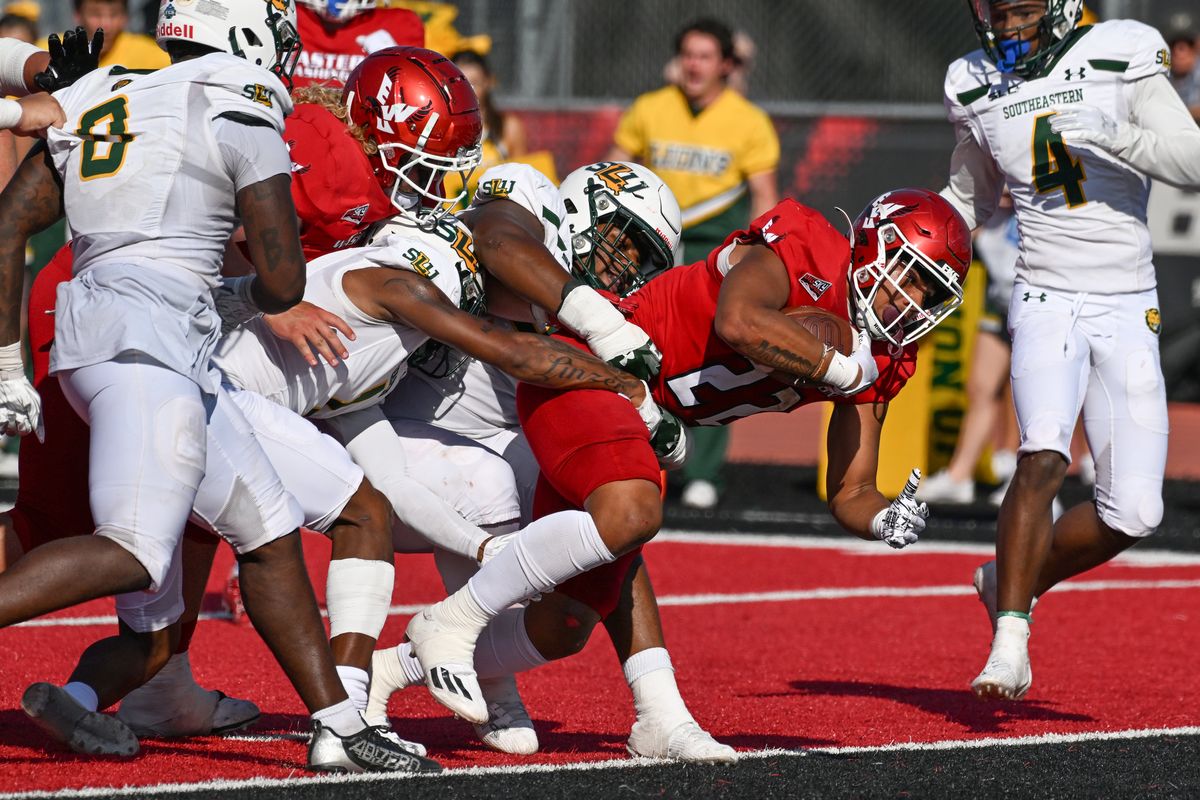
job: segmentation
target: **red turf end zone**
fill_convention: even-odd
[[[652,545],[648,554],[681,687],[697,719],[719,738],[743,749],[881,745],[885,743],[1186,726],[1200,723],[1200,697],[1179,680],[1161,680],[1156,676],[1189,674],[1200,645],[1195,589],[1200,583],[1200,558],[1181,558],[1169,566],[1109,566],[1091,573],[1072,590],[1053,593],[1039,606],[1032,647],[1035,683],[1025,703],[983,704],[969,695],[966,686],[986,659],[989,633],[983,612],[966,587],[971,571],[983,558],[972,554],[740,546],[667,542]],[[112,630],[109,626],[46,625],[0,631],[0,792],[190,782],[221,778],[284,777],[295,774],[305,758],[302,742],[276,739],[274,735],[305,730],[307,716],[252,630],[217,620],[200,624],[192,656],[201,683],[260,703],[265,721],[246,738],[144,743],[143,755],[128,763],[78,757],[48,742],[17,708],[22,689],[34,680],[63,681],[81,647]],[[538,725],[543,751],[530,760],[501,756],[477,745],[468,726],[450,719],[421,689],[410,689],[392,703],[392,717],[401,735],[423,741],[446,766],[579,762],[621,757],[633,712],[609,643],[599,634],[581,655],[521,677],[522,692]],[[438,583],[427,557],[404,557],[399,562],[396,604],[423,603],[438,597]],[[325,541],[306,538],[316,586],[324,587]],[[210,586],[213,608],[230,559],[223,550]],[[384,643],[399,641],[407,617],[396,615],[384,630]],[[111,603],[95,603],[60,616],[110,615]],[[1098,581],[1114,581],[1129,588],[1103,588]]]

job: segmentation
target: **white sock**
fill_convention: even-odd
[[[615,558],[603,541],[590,515],[581,511],[562,511],[535,521],[524,529],[494,558],[488,561],[468,583],[467,587],[475,601],[489,617],[494,617],[511,606],[539,594],[549,592],[556,586],[574,576],[603,564],[612,562]]]
[[[507,610],[492,620],[477,641],[475,652],[475,670],[480,679],[500,677],[536,668],[548,662],[531,642],[525,628],[525,608],[518,607]]]
[[[412,646],[410,642],[403,642],[395,647],[396,658],[391,660],[394,666],[398,666],[402,673],[404,680],[402,684],[395,676],[391,676],[393,684],[397,684],[405,686],[424,684],[424,671],[412,651]]]
[[[994,641],[994,645],[1004,644],[1015,646],[1026,647],[1030,632],[1030,624],[1026,619],[1006,615],[998,617]]]
[[[653,718],[667,728],[673,728],[680,724],[693,720],[679,692],[668,651],[664,648],[651,648],[632,655],[624,664],[623,670],[632,693],[638,719]]]
[[[337,704],[318,711],[312,714],[312,719],[318,721],[338,735],[344,737],[354,735],[367,727],[361,714],[351,701],[348,699]]]
[[[87,684],[80,682],[69,682],[63,687],[64,691],[83,707],[89,711],[94,712],[98,710],[98,697],[95,691]]]
[[[358,711],[365,711],[368,700],[368,693],[369,677],[367,672],[360,668],[344,665],[337,665],[336,670],[350,700]]]

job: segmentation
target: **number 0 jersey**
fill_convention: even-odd
[[[413,271],[430,280],[456,305],[461,291],[456,253],[439,235],[415,236],[395,233],[370,246],[339,251],[318,259],[309,265],[304,300],[342,317],[355,330],[356,340],[344,342],[350,357],[332,367],[321,358],[317,366],[310,366],[291,343],[275,337],[260,317],[223,337],[212,360],[232,385],[258,393],[302,415],[325,419],[380,403],[407,370],[406,359],[429,338],[422,330],[369,317],[352,302],[341,285],[345,273],[363,268],[389,268]]]
[[[816,306],[849,319],[847,271],[850,260],[849,242],[818,213],[788,198],[752,222],[748,230],[735,232],[703,262],[670,269],[621,302],[619,307],[652,338],[663,354],[662,369],[650,385],[655,400],[690,425],[720,425],[764,411],[786,411],[800,405],[830,399],[814,387],[794,388],[776,381],[721,340],[714,331],[718,295],[729,268],[727,257],[734,244],[765,244],[782,260],[792,285],[787,307]],[[916,346],[911,345],[894,358],[884,343],[875,342],[874,351],[881,375],[873,386],[856,395],[836,402],[855,404],[890,401],[915,370]]]
[[[48,131],[48,147],[63,181],[63,192],[77,275],[99,260],[140,258],[177,266],[194,273],[215,287],[229,237],[237,223],[236,192],[241,188],[212,130],[217,123],[245,121],[281,132],[293,105],[281,82],[267,70],[225,53],[214,53],[145,74],[112,67],[94,71],[55,95],[68,116],[65,125]],[[287,170],[286,152],[279,140],[280,169],[273,163],[268,174],[252,176],[261,179]]]
[[[960,131],[964,126],[995,162],[1013,194],[1021,240],[1021,253],[1016,266],[1018,281],[1040,287],[1105,294],[1142,291],[1156,285],[1146,213],[1150,181],[1145,175],[1109,154],[1091,146],[1069,147],[1049,126],[1056,109],[1081,104],[1097,107],[1116,121],[1129,121],[1131,87],[1138,81],[1167,72],[1170,54],[1159,32],[1135,21],[1115,20],[1072,31],[1061,53],[1030,80],[1000,72],[980,49],[950,64],[945,83],[945,102],[950,119]],[[1087,269],[1087,286],[1079,286],[1079,270]]]

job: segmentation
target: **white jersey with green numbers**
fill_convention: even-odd
[[[1115,20],[1074,30],[1062,50],[1031,79],[1001,73],[980,49],[950,64],[945,83],[945,102],[951,120],[958,128],[967,127],[984,151],[991,155],[1012,192],[1020,231],[1021,251],[1016,268],[1018,281],[1041,287],[1106,294],[1144,291],[1156,285],[1146,213],[1150,182],[1142,172],[1093,146],[1068,147],[1049,125],[1056,108],[1079,104],[1093,105],[1117,121],[1129,121],[1131,88],[1136,82],[1167,72],[1170,57],[1162,36],[1154,29],[1135,21]],[[1086,270],[1086,283],[1081,285],[1081,270]]]
[[[371,246],[337,251],[309,263],[304,300],[342,317],[354,330],[356,339],[344,342],[349,356],[333,367],[321,358],[317,366],[310,366],[290,342],[275,338],[262,319],[257,319],[223,337],[212,360],[231,384],[257,393],[301,415],[325,419],[378,404],[407,372],[407,358],[429,338],[418,329],[371,318],[356,306],[342,289],[345,273],[364,268],[382,268],[415,271],[431,281],[456,305],[460,299],[461,283],[457,265],[461,258],[453,243],[437,233],[422,234],[412,228],[410,233],[388,235]],[[438,228],[470,244],[463,226],[448,221]]]
[[[384,409],[389,418],[425,421],[443,429],[476,439],[491,437],[497,430],[515,427],[518,423],[515,402],[516,381],[499,369],[468,358],[456,372],[444,378],[435,378],[416,370],[391,394]],[[472,205],[472,209],[497,200],[510,200],[533,214],[543,225],[543,243],[565,270],[570,270],[569,231],[566,221],[566,210],[555,186],[544,174],[529,165],[510,163],[493,166],[482,175]]]
[[[237,224],[236,190],[213,134],[214,123],[221,117],[281,130],[292,105],[284,86],[269,71],[227,53],[213,53],[148,73],[113,67],[98,69],[55,95],[68,115],[65,126],[48,129],[48,147],[61,176],[76,276],[100,261],[142,259],[153,264],[175,266],[196,274],[212,288],[217,282],[229,236]]]

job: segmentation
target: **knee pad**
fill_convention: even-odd
[[[1106,498],[1097,497],[1097,512],[1103,523],[1114,530],[1131,537],[1142,538],[1152,535],[1161,523],[1164,512],[1161,482],[1142,480],[1126,477],[1119,487],[1115,487]]]
[[[1034,419],[1028,424],[1022,432],[1019,453],[1023,455],[1044,451],[1050,451],[1062,454],[1070,464],[1070,442],[1073,432],[1073,426],[1061,424],[1060,420],[1052,416],[1042,416]]]

